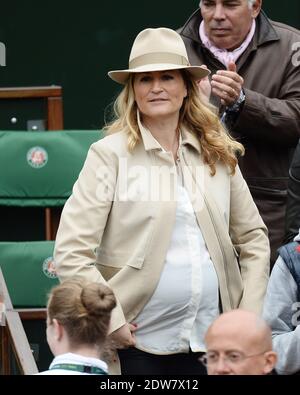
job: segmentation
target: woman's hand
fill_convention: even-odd
[[[136,331],[137,327],[136,325],[128,323],[127,323],[121,327],[117,330],[111,333],[109,337],[111,341],[113,347],[117,349],[121,349],[130,347],[135,346],[136,343],[135,336],[134,332]]]
[[[208,75],[205,77],[198,81],[197,82],[198,87],[200,96],[202,100],[206,103],[208,103],[210,99],[211,93],[211,86]],[[207,67],[206,65],[202,65],[202,67],[207,69]]]

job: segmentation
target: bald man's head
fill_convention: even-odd
[[[208,362],[219,362],[217,363],[208,364],[208,374],[267,374],[272,370],[276,362],[276,355],[272,350],[272,336],[270,328],[262,318],[252,312],[241,310],[233,310],[220,315],[209,328],[206,334],[205,339],[208,354]]]
[[[242,310],[233,310],[220,315],[212,324],[209,328],[206,334],[206,338],[210,336],[214,336],[221,333],[230,335],[234,339],[242,338],[250,342],[251,342],[251,347],[261,347],[263,344],[263,348],[267,350],[272,350],[272,335],[270,327],[267,324],[262,318],[253,312]]]

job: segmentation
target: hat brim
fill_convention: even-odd
[[[193,79],[198,80],[203,78],[209,75],[210,71],[202,66],[191,66],[172,64],[149,64],[144,66],[143,66],[132,69],[122,70],[117,70],[108,72],[108,76],[113,80],[121,84],[125,84],[129,78],[130,74],[148,72],[155,71],[178,70],[187,70],[190,74]]]

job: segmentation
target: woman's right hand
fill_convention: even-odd
[[[129,323],[127,323],[115,331],[111,333],[109,337],[114,348],[121,349],[127,348],[135,346],[136,343],[134,331],[135,332],[137,328],[137,326]]]

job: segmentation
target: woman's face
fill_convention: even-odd
[[[134,77],[134,83],[133,83],[135,98],[138,108],[145,118],[151,119],[168,118],[171,116],[178,117],[180,109],[182,106],[184,98],[187,96],[187,89],[181,73],[177,70],[169,70],[167,71],[160,71],[141,73],[136,73]]]

